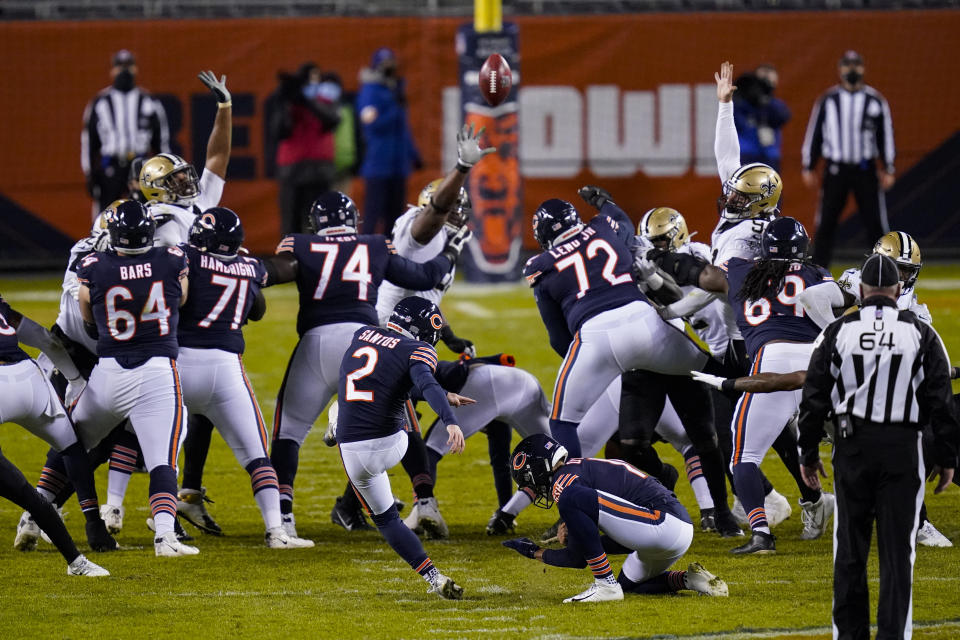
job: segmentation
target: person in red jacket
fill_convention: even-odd
[[[281,214],[281,229],[283,234],[302,232],[304,219],[311,203],[318,197],[329,190],[335,176],[334,157],[334,132],[340,120],[336,105],[322,96],[321,70],[314,63],[304,63],[295,75],[279,73],[280,83],[270,124],[272,137],[277,141],[275,157],[276,173],[279,184],[279,203]]]

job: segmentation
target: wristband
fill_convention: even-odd
[[[218,109],[223,109],[232,107],[232,100],[229,100],[225,102],[218,102]]]
[[[646,281],[649,288],[654,291],[659,290],[663,286],[664,282],[663,278],[657,272],[648,277]]]
[[[725,392],[731,392],[735,391],[735,387],[736,379],[734,378],[728,378],[723,380],[721,384],[721,390]]]
[[[464,174],[468,173],[472,167],[472,165],[467,165],[458,160],[456,167],[457,171]]]

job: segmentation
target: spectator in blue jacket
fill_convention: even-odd
[[[773,65],[765,64],[760,66],[753,72],[742,75],[736,82],[737,90],[734,97],[734,117],[740,145],[740,157],[743,164],[758,162],[764,163],[779,171],[781,160],[781,128],[791,119],[791,112],[784,102],[774,96],[778,81],[778,74]]]
[[[422,168],[422,162],[411,132],[407,117],[404,81],[397,73],[397,59],[393,50],[383,47],[374,52],[369,68],[362,69],[360,73],[361,86],[356,99],[356,110],[359,115],[365,151],[360,171],[366,186],[362,233],[374,233],[379,221],[383,221],[382,233],[390,234],[395,220],[404,212],[406,196],[406,180],[411,170]]]

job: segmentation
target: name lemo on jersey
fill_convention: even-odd
[[[388,337],[375,330],[369,329],[371,330],[366,330],[358,336],[358,340],[367,342],[390,349],[394,349],[400,342],[400,338],[394,337]]]

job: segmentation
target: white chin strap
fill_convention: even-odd
[[[556,245],[565,241],[571,238],[578,233],[583,229],[583,224],[579,224],[566,231],[562,233],[555,238],[551,244],[551,248]]]

